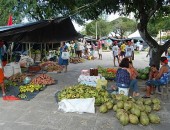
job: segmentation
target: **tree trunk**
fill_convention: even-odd
[[[152,57],[150,57],[150,61],[151,59],[150,64],[151,65],[155,65],[157,68],[158,70],[160,67],[160,58],[162,54],[160,47],[158,46],[157,48],[153,48],[152,51]]]
[[[163,53],[165,48],[159,45],[158,44],[151,36],[148,32],[147,29],[147,25],[148,23],[147,16],[144,14],[142,15],[141,16],[140,22],[139,22],[137,27],[141,36],[145,42],[149,45],[149,47],[153,49],[152,54],[150,65],[154,64],[158,69],[160,66],[160,58],[162,54]]]

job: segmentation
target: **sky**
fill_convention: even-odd
[[[118,13],[114,14],[113,13],[107,16],[107,21],[109,21],[109,22],[113,20],[118,18],[119,17],[120,17]],[[75,22],[73,22],[73,24],[77,32],[78,30],[78,32],[81,31],[83,28],[84,27],[79,25]],[[88,20],[87,22],[89,22]]]

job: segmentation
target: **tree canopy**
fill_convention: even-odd
[[[116,19],[112,21],[111,20],[112,29],[114,30],[112,30],[115,34],[119,34],[122,39],[123,37],[124,35],[125,37],[125,33],[130,32],[131,33],[135,31],[137,29],[136,26],[137,25],[135,21],[131,19],[124,17],[120,17]]]
[[[85,31],[86,33],[84,34],[91,36],[96,37],[96,35],[101,37],[106,36],[112,31],[112,27],[110,23],[111,22],[108,22],[105,20],[99,18],[99,19],[93,21],[85,25]],[[97,32],[96,30],[97,27]]]
[[[12,12],[16,17],[17,18],[21,20],[25,16],[31,19],[39,20],[42,19],[49,19],[53,18],[57,16],[64,16],[68,17],[68,16],[74,19],[80,23],[83,23],[84,20],[88,20],[91,19],[93,20],[98,18],[103,12],[103,11],[108,14],[118,12],[123,15],[129,15],[132,11],[135,15],[135,17],[138,21],[137,27],[141,36],[148,44],[151,48],[155,48],[155,52],[153,56],[154,63],[156,63],[158,67],[159,65],[160,57],[165,50],[170,46],[170,40],[165,43],[167,44],[162,45],[162,46],[157,43],[151,36],[148,30],[148,26],[149,22],[152,18],[162,17],[167,17],[170,13],[169,9],[170,7],[170,0],[13,0],[13,2],[10,1],[12,0],[3,0],[5,1],[0,1],[0,4],[2,8],[0,11],[1,17],[2,15],[4,20],[6,15],[2,12],[10,13]]]

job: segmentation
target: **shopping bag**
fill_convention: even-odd
[[[58,109],[65,112],[70,112],[85,113],[83,112],[90,113],[95,113],[95,109],[94,104],[95,102],[95,98],[84,98],[86,99],[81,98],[79,99],[65,99],[61,100],[58,104],[59,105]]]
[[[64,60],[69,59],[70,55],[69,52],[62,52],[62,54],[61,58],[64,59]]]

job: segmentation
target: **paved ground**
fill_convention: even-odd
[[[88,69],[99,65],[107,67],[113,67],[111,53],[107,52],[103,55],[103,60],[85,61],[87,62],[80,64],[70,64],[68,68],[68,73],[53,74],[49,74],[59,81],[57,85],[49,86],[43,91],[38,94],[35,98],[30,101],[15,101],[7,102],[9,101],[4,101],[0,97],[0,130],[144,130],[158,130],[162,129],[165,130],[169,130],[170,124],[170,100],[163,100],[162,105],[162,111],[158,112],[161,118],[161,124],[157,125],[150,125],[145,127],[141,125],[130,125],[124,126],[120,125],[119,121],[114,117],[115,113],[111,111],[105,114],[99,113],[96,107],[96,114],[85,114],[69,113],[65,113],[58,111],[58,107],[56,102],[54,96],[57,91],[61,90],[65,87],[76,84],[78,76],[79,76],[82,69]],[[134,66],[138,68],[142,68],[148,65],[148,60],[146,57],[146,52],[141,53],[136,55],[135,56]],[[140,87],[145,83],[140,82]]]

